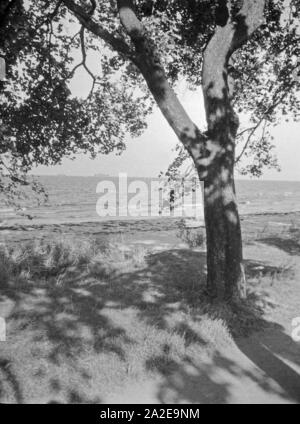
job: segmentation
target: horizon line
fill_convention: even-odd
[[[95,174],[91,175],[73,174],[69,175],[67,174],[63,174],[57,173],[59,174],[29,174],[30,176],[35,177],[77,177],[88,178],[100,176],[104,176],[112,178],[117,177],[119,176],[117,175],[111,175],[103,173]],[[266,179],[262,177],[260,178],[252,177],[248,178],[235,178],[235,181],[254,181],[275,182],[300,182],[300,179]],[[132,178],[160,178],[157,176],[147,176],[127,175],[127,177]],[[123,173],[127,173],[123,171],[119,173]]]

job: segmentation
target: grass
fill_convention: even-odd
[[[94,376],[93,380],[104,383],[97,390],[101,398],[115,387],[131,379],[144,380],[150,374],[160,371],[167,373],[185,358],[191,356],[200,344],[202,355],[214,346],[231,343],[231,337],[224,321],[218,317],[210,317],[209,311],[195,307],[199,297],[199,266],[195,267],[187,281],[185,274],[186,262],[172,265],[176,270],[176,277],[173,284],[173,273],[166,277],[175,258],[151,255],[144,249],[138,248],[128,251],[117,245],[99,246],[94,242],[54,241],[37,242],[12,248],[2,247],[0,254],[0,267],[2,278],[2,299],[10,300],[14,306],[9,317],[8,341],[6,345],[9,361],[18,372],[22,369],[20,386],[30,388],[32,397],[39,397],[42,386],[46,397],[51,398],[51,390],[55,399],[70,399],[69,387],[64,388],[60,377],[57,392],[45,387],[47,377],[51,386],[52,374],[61,373],[67,377],[69,367],[74,368],[72,374],[76,384],[84,393],[89,392],[87,382],[82,379],[79,370],[84,364],[85,374]],[[185,284],[184,299],[180,300],[180,293]],[[40,367],[41,376],[32,377]],[[153,274],[159,279],[154,285]],[[4,402],[11,399],[4,396]]]
[[[168,387],[173,386],[169,380],[172,373],[181,371],[187,379],[186,369],[192,368],[199,377],[212,383],[213,366],[208,366],[208,361],[215,360],[215,367],[222,367],[225,360],[220,353],[235,348],[235,338],[247,335],[265,325],[255,292],[252,292],[247,303],[230,306],[209,303],[205,293],[205,258],[203,252],[197,252],[187,249],[156,252],[139,247],[131,248],[116,243],[54,238],[12,247],[2,246],[0,250],[0,266],[1,284],[0,307],[7,320],[7,342],[3,344],[0,354],[0,374],[3,378],[0,384],[0,401],[5,402],[99,402],[111,400],[114,394],[138,383],[158,378],[168,380]],[[253,286],[258,285],[257,278],[265,279],[262,283],[266,286],[275,270],[259,270],[259,274],[253,265],[250,269]],[[281,281],[291,276],[288,268],[276,273],[276,281]],[[173,399],[184,397],[176,384]],[[220,384],[213,388],[220,391]]]
[[[112,244],[105,246],[96,242],[68,240],[69,241],[52,239],[51,241],[43,241],[31,242],[12,247],[3,246],[0,250],[0,267],[3,285],[12,285],[21,280],[27,280],[27,282],[32,282],[44,280],[51,283],[55,278],[59,278],[61,282],[68,279],[68,273],[81,272],[88,269],[90,273],[96,276],[108,275],[119,267],[125,269],[132,266],[143,264],[145,253],[143,249],[134,250],[129,253],[116,244]]]

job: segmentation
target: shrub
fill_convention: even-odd
[[[179,223],[177,236],[191,248],[200,247],[204,245],[205,239],[205,229],[202,227],[196,227],[192,228],[187,226],[185,221],[183,220],[182,219]]]

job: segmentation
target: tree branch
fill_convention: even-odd
[[[260,25],[262,24],[264,16],[264,9],[266,0],[243,0],[242,6],[238,13],[234,16],[231,15],[230,1],[224,0],[225,5],[227,4],[228,11],[226,15],[228,22],[222,22],[222,25],[217,25],[214,33],[207,45],[204,52],[202,76],[203,90],[207,116],[212,116],[216,111],[216,101],[223,102],[223,105],[227,111],[227,116],[231,115],[234,121],[236,120],[231,102],[231,92],[228,81],[228,63],[234,51],[241,47],[243,43],[247,41]],[[209,127],[213,125],[214,121],[212,123],[208,122]]]
[[[115,37],[106,30],[87,13],[82,7],[78,5],[72,0],[62,0],[65,5],[78,19],[82,26],[103,40],[114,50],[131,60],[137,67],[140,71],[165,118],[188,151],[194,160],[197,167],[203,156],[203,148],[206,138],[199,130],[190,118],[185,110],[168,82],[165,72],[155,47],[147,35],[145,29],[135,13],[133,1],[129,0],[121,0],[117,1],[118,9],[122,25],[129,36],[134,46],[135,51],[121,38]],[[84,64],[84,60],[71,71],[72,75],[78,67]],[[96,6],[93,0],[91,5]]]
[[[257,124],[253,127],[248,129],[246,129],[250,131],[250,132],[243,147],[241,152],[235,160],[235,163],[238,163],[241,159],[245,152],[250,142],[252,137],[261,124],[263,122],[264,118],[261,118]],[[246,131],[245,129],[244,133]],[[241,135],[243,133],[242,131]]]
[[[149,37],[145,28],[137,16],[133,0],[117,0],[118,8],[121,22],[126,32],[129,36],[135,48],[135,55],[134,62],[142,74],[154,98],[162,113],[171,127],[193,158],[195,163],[202,157],[201,150],[205,136],[200,132],[185,110],[168,81],[166,76],[165,71],[155,45]]]
[[[85,46],[84,31],[84,26],[82,26],[80,32],[80,39],[81,45],[82,59],[81,64],[92,79],[92,86],[88,96],[88,98],[91,97],[92,93],[93,93],[94,87],[96,83],[96,77],[91,71],[88,67],[86,63],[86,56],[87,58]]]
[[[247,41],[258,28],[265,22],[264,15],[264,11],[266,3],[266,0],[244,0],[242,6],[240,10],[234,18],[234,35],[233,39],[232,46],[233,51],[241,47],[242,44]]]
[[[261,125],[265,120],[264,129],[267,122],[267,116],[275,110],[282,102],[289,91],[292,85],[288,85],[286,88],[281,94],[278,98],[276,98],[278,91],[274,94],[272,103],[265,111],[261,116],[257,124],[250,128],[246,129],[236,136],[238,137],[242,136],[245,132],[250,131],[243,148],[241,152],[237,158],[236,157],[235,163],[238,163],[241,159],[245,152],[250,142],[252,137],[256,131]]]
[[[62,0],[65,5],[76,17],[83,26],[95,35],[102,39],[105,42],[114,50],[130,59],[132,58],[132,53],[130,48],[126,42],[121,38],[113,36],[111,33],[102,27],[99,23],[92,19],[91,14],[85,12],[83,8],[75,3],[73,0]],[[96,5],[95,2],[92,2],[93,9]]]

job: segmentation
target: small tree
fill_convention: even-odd
[[[241,229],[236,200],[234,180],[235,150],[237,140],[246,135],[241,152],[253,157],[246,170],[256,174],[261,173],[262,166],[276,164],[271,152],[272,144],[267,134],[268,126],[275,124],[283,113],[296,116],[299,112],[299,78],[295,78],[299,48],[299,0],[223,0],[215,1],[151,0],[85,1],[63,0],[54,2],[40,1],[30,3],[23,11],[26,22],[30,22],[18,57],[23,69],[11,71],[14,83],[13,92],[7,89],[5,106],[1,112],[10,134],[8,139],[14,142],[15,153],[21,156],[23,166],[29,166],[33,163],[58,163],[63,155],[89,150],[94,157],[98,151],[105,153],[125,148],[123,141],[126,131],[136,136],[145,126],[145,119],[155,101],[182,145],[181,158],[186,153],[192,160],[200,179],[204,181],[205,219],[207,238],[207,283],[210,294],[223,299],[239,298],[242,292],[243,278]],[[193,86],[202,85],[207,125],[206,131],[201,131],[190,118],[175,93],[174,86],[180,78],[184,78]],[[68,84],[78,67],[83,67],[91,77],[91,90],[86,100],[72,97]],[[99,59],[100,72],[95,75],[88,66],[87,53],[92,51]],[[235,110],[249,114],[252,126],[239,132],[239,120]],[[81,53],[81,61],[72,67],[76,47]],[[78,33],[71,36],[66,30],[77,23]]]

